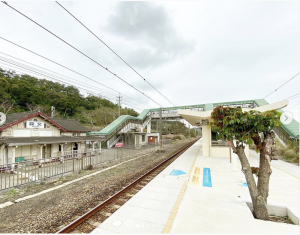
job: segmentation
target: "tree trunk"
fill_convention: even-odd
[[[257,187],[262,197],[261,196],[260,201],[259,203],[267,205],[267,201],[269,190],[269,182],[271,173],[272,173],[270,164],[271,162],[272,151],[272,147],[274,143],[274,135],[276,135],[272,132],[265,132],[264,135],[264,140],[262,144],[262,148],[260,150],[260,161],[258,177],[258,183]],[[261,211],[257,211],[255,212],[257,217],[262,218],[269,219],[268,215],[262,214],[264,215],[261,215]]]
[[[269,220],[267,208],[266,199],[262,194],[257,186],[253,176],[251,168],[247,158],[244,152],[244,147],[242,146],[233,147],[233,150],[238,156],[242,166],[242,172],[244,173],[252,201],[253,209],[253,214],[255,218],[265,220]],[[233,143],[233,141],[231,145],[232,147]],[[266,181],[262,182],[263,183]],[[268,188],[268,183],[267,186]]]

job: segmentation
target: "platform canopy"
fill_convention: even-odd
[[[205,111],[197,111],[185,110],[179,109],[178,112],[179,116],[180,115],[193,126],[197,126],[201,124],[202,122],[202,120],[206,120],[211,121],[211,114],[213,110]],[[242,111],[245,112],[249,112],[250,110],[254,110],[262,112],[276,110],[286,107],[289,103],[289,101],[288,100],[284,100],[282,101],[254,108],[253,109],[249,108],[242,108]]]

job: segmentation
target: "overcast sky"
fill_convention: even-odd
[[[61,1],[60,3],[116,52],[157,89],[175,105],[185,105],[258,99],[263,98],[287,81],[299,72],[299,1],[177,1],[141,2],[87,1]],[[123,106],[134,107],[139,112],[146,108],[159,106],[128,85],[27,19],[0,2],[0,36],[62,64],[136,100],[135,101],[123,96]],[[10,5],[34,20],[118,75],[132,85],[164,107],[173,105],[157,92],[73,18],[54,1],[7,1]],[[115,102],[119,94],[96,83],[42,59],[0,39],[0,52],[10,55],[68,76],[60,79],[104,96]],[[270,103],[279,101],[299,93],[299,75],[265,99]],[[295,119],[299,121],[299,95],[290,100],[290,106],[285,110],[292,113]],[[0,61],[0,67],[11,67]],[[1,57],[10,58],[1,53]],[[21,72],[25,70],[14,69]]]

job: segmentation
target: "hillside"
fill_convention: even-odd
[[[55,106],[55,111],[56,117],[70,118],[75,119],[90,127],[99,126],[105,126],[118,117],[118,105],[106,99],[90,94],[87,96],[82,95],[78,89],[72,86],[66,86],[66,85],[44,79],[38,79],[27,74],[18,75],[13,72],[4,70],[0,68],[0,112],[9,113],[22,112],[32,110],[40,111],[49,116],[51,113],[51,106]],[[121,108],[121,115],[129,115],[136,116],[139,114],[132,109],[126,108]]]

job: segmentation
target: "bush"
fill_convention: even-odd
[[[291,159],[297,157],[298,154],[297,154],[295,150],[291,149],[287,149],[289,150],[284,151],[282,155],[287,158]]]
[[[85,170],[92,170],[93,168],[93,166],[91,165],[89,165],[85,167]]]
[[[177,140],[175,139],[181,140],[186,139],[184,135],[178,134],[180,135],[175,135],[173,136],[173,140]]]

